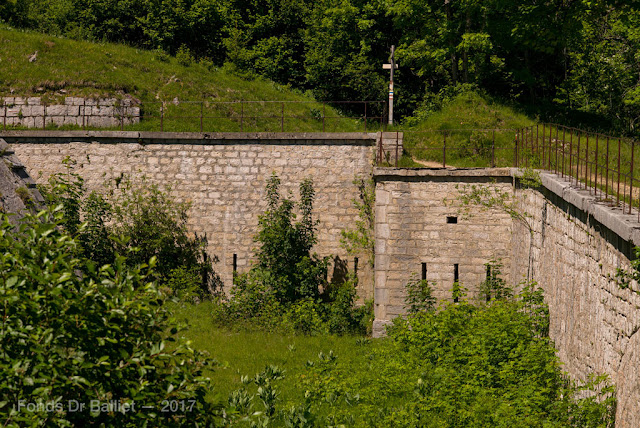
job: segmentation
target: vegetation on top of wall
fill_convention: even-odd
[[[206,116],[201,125],[207,131],[279,131],[283,125],[285,130],[306,131],[337,131],[361,131],[365,124],[349,118],[332,107],[323,105],[302,92],[257,76],[241,76],[230,66],[219,67],[202,58],[176,58],[159,51],[151,51],[110,43],[81,41],[26,31],[18,31],[0,23],[0,57],[3,65],[0,69],[0,98],[18,96],[41,96],[48,104],[63,103],[65,96],[78,96],[92,98],[114,97],[118,99],[130,98],[136,103],[141,103],[141,111],[144,117],[140,124],[128,125],[126,129],[139,130],[160,130],[161,118],[164,131],[200,131],[200,113]],[[245,100],[243,106],[227,102]],[[28,57],[37,52],[36,59],[31,63]],[[264,103],[264,101],[283,101],[284,103]],[[282,124],[281,115],[284,107],[285,120]],[[376,124],[370,121],[369,129]],[[327,117],[323,124],[322,115]]]
[[[212,391],[209,379],[203,376],[203,369],[214,363],[183,340],[172,344],[177,329],[164,305],[167,298],[154,283],[157,259],[153,258],[144,264],[130,265],[124,255],[118,255],[110,265],[101,265],[83,257],[79,242],[64,231],[62,209],[50,207],[36,215],[27,213],[17,228],[9,222],[6,214],[0,214],[0,305],[3,309],[3,321],[0,330],[0,422],[6,426],[75,426],[90,423],[106,426],[181,426],[212,423],[221,414],[205,397]],[[127,412],[90,407],[93,400],[102,404],[119,403]],[[161,412],[166,400],[182,401],[186,406]],[[84,403],[84,409],[70,407],[70,403]],[[140,406],[153,406],[142,412]]]

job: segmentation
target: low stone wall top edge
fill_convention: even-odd
[[[372,145],[376,143],[378,137],[376,133],[353,132],[349,133],[277,133],[217,132],[213,133],[187,132],[106,131],[62,131],[35,130],[31,131],[0,131],[0,138],[4,138],[8,143],[52,143],[67,139],[74,142],[86,140],[95,141],[103,141],[112,143],[121,142],[137,142],[165,144],[170,143],[181,144],[209,144],[213,141],[220,141],[237,144],[242,143],[271,142],[275,141],[285,144],[296,141],[300,144],[359,145]]]
[[[377,180],[388,180],[392,181],[410,177],[415,178],[423,177],[426,180],[432,177],[476,177],[480,178],[505,177],[512,177],[512,172],[510,168],[404,168],[382,167],[375,167],[373,174]]]

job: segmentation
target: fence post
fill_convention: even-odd
[[[6,101],[3,100],[4,106],[3,126],[3,130],[6,130],[6,124],[7,112],[7,108]]]
[[[284,132],[284,113],[285,105],[283,101],[281,108],[281,132]]]
[[[493,130],[492,133],[492,162],[491,166],[494,167],[495,167],[495,130]]]
[[[589,135],[587,132],[586,137],[586,143],[585,164],[585,188],[588,188],[589,192],[590,195],[591,193],[591,187],[590,185],[591,183],[589,171],[590,168],[589,163]]]
[[[518,143],[519,137],[521,134],[521,130],[517,130],[519,131],[516,131],[515,140],[515,148],[514,152],[515,162],[515,166],[517,169],[518,165]]]
[[[558,172],[558,138],[560,135],[560,129],[557,124],[556,127],[556,159],[554,162],[553,168],[557,176]]]
[[[569,170],[570,182],[572,181],[571,178],[573,173],[572,170],[572,154],[573,134],[573,130],[574,129],[570,128],[570,141],[569,148],[570,146],[569,161]]]
[[[608,191],[609,161],[609,153],[610,139],[607,135],[606,151],[607,149],[605,160],[606,165],[605,180],[605,198],[608,198]]]
[[[593,194],[596,195],[596,199],[598,196],[598,141],[600,137],[597,133],[596,136],[596,154],[594,158],[593,159],[593,167],[594,165],[596,171],[594,175],[595,184],[593,187]]]
[[[119,100],[120,108],[120,127],[122,132],[124,129],[124,107],[121,100],[120,102]]]
[[[566,127],[563,127],[563,135],[562,154],[562,158],[561,175],[564,179],[565,161],[565,156],[566,136]],[[557,160],[557,155],[556,158]]]
[[[83,107],[82,116],[82,120],[83,126],[82,124],[83,129],[86,129],[86,98],[83,98]]]
[[[446,168],[446,132],[443,132],[443,168]]]
[[[547,152],[545,149],[544,144],[544,136],[547,135],[547,127],[546,129],[547,124],[543,122],[542,127],[542,141],[540,144],[542,155],[542,165],[539,166],[543,169],[546,163],[544,157]]]
[[[620,193],[619,195],[620,187],[620,164],[621,144],[621,140],[619,137],[618,142],[618,148],[617,169],[618,174],[617,181],[617,205],[615,206],[619,206],[620,202]]]
[[[204,101],[201,101],[200,106],[201,106],[200,113],[200,131],[202,134],[203,130],[203,111]]]
[[[240,123],[241,127],[241,131],[243,131],[244,112],[244,106],[242,98],[240,101],[241,105],[241,121]]]
[[[580,148],[580,144],[581,140],[580,139],[581,135],[578,131],[578,143],[576,161],[576,185],[580,188],[579,180],[580,174]]]
[[[42,129],[45,130],[46,128],[46,117],[47,105],[45,100],[43,103],[43,120]]]
[[[629,210],[629,214],[631,214],[633,197],[633,180],[634,160],[634,156],[635,140],[632,140],[631,148],[632,150],[631,154],[630,173],[630,195]]]
[[[164,102],[162,102],[161,105],[161,124],[160,122],[161,128],[161,132],[163,132],[164,126],[163,127],[164,117]]]

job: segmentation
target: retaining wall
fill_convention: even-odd
[[[238,272],[247,270],[252,260],[259,215],[266,209],[265,188],[267,178],[275,171],[281,178],[283,196],[290,192],[298,199],[298,187],[303,178],[312,177],[316,194],[313,214],[320,222],[317,245],[313,249],[321,256],[332,255],[339,258],[332,264],[336,275],[342,275],[345,269],[354,270],[354,256],[349,256],[340,245],[340,231],[354,225],[358,215],[351,200],[358,197],[358,191],[353,182],[355,176],[370,176],[377,135],[357,133],[341,134],[307,134],[227,133],[223,134],[118,132],[4,132],[5,139],[9,142],[32,176],[44,183],[51,174],[65,171],[61,160],[68,156],[78,161],[74,170],[86,179],[87,188],[101,190],[107,180],[126,174],[137,180],[144,176],[151,183],[170,184],[176,201],[191,201],[189,227],[194,232],[207,235],[210,252],[220,258],[216,267],[227,287],[232,283],[234,255]],[[366,264],[366,256],[359,256],[360,295],[365,298],[373,297],[372,275]]]
[[[373,334],[380,335],[393,317],[403,313],[404,286],[414,271],[420,273],[420,263],[426,263],[428,280],[435,281],[436,298],[452,300],[452,264],[459,264],[459,281],[470,289],[470,298],[478,298],[476,286],[485,278],[484,264],[491,258],[502,257],[506,279],[515,286],[530,274],[544,290],[550,311],[550,336],[554,341],[565,370],[576,380],[585,380],[590,373],[607,373],[616,386],[618,401],[616,427],[640,427],[640,306],[640,288],[633,282],[631,290],[621,288],[614,278],[618,268],[629,269],[633,245],[640,245],[640,228],[636,216],[624,215],[619,208],[614,209],[554,174],[541,173],[542,187],[537,190],[522,190],[517,184],[517,171],[506,169],[448,170],[442,169],[376,169],[376,257],[375,290],[376,318]],[[453,200],[465,185],[483,186],[512,194],[519,205],[519,212],[525,214],[524,221],[514,220],[504,212],[475,210],[468,219],[460,218],[457,224],[446,223],[445,217],[459,215],[458,208],[445,200]]]
[[[52,124],[57,126],[70,125],[92,127],[111,127],[128,125],[140,122],[140,108],[130,99],[118,100],[114,98],[98,99],[75,97],[66,97],[64,104],[48,104],[42,101],[40,97],[5,97],[0,104],[0,125],[4,128],[15,126],[31,128],[42,128],[47,125]]]

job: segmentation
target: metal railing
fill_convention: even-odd
[[[100,107],[112,108],[113,114],[95,113],[91,105],[81,106],[78,115],[52,115],[47,113],[50,106],[42,102],[43,113],[32,117],[36,127],[44,129],[48,127],[64,126],[68,128],[89,129],[100,129],[105,127],[97,125],[101,120],[105,124],[111,119],[111,125],[106,127],[124,130],[169,131],[186,132],[226,132],[230,131],[251,132],[295,132],[362,131],[366,132],[372,129],[378,130],[384,128],[385,110],[385,101],[252,101],[248,100],[220,101],[203,99],[198,101],[168,101],[146,102],[134,105],[122,106],[118,104]],[[3,130],[30,127],[24,125],[23,118],[11,111],[11,106],[0,106],[0,118]],[[139,114],[131,115],[132,108],[139,108]],[[69,121],[55,120],[66,116]]]
[[[601,202],[628,214],[636,213],[640,223],[640,168],[638,164],[640,145],[633,139],[611,136],[559,125],[546,123],[523,128],[511,129],[460,129],[413,131],[404,131],[402,143],[396,141],[396,147],[404,148],[406,154],[395,159],[394,166],[459,167],[525,167],[546,170],[569,180],[572,185],[588,192]],[[377,163],[381,166],[391,166],[391,162],[385,159],[381,138],[378,144]]]

